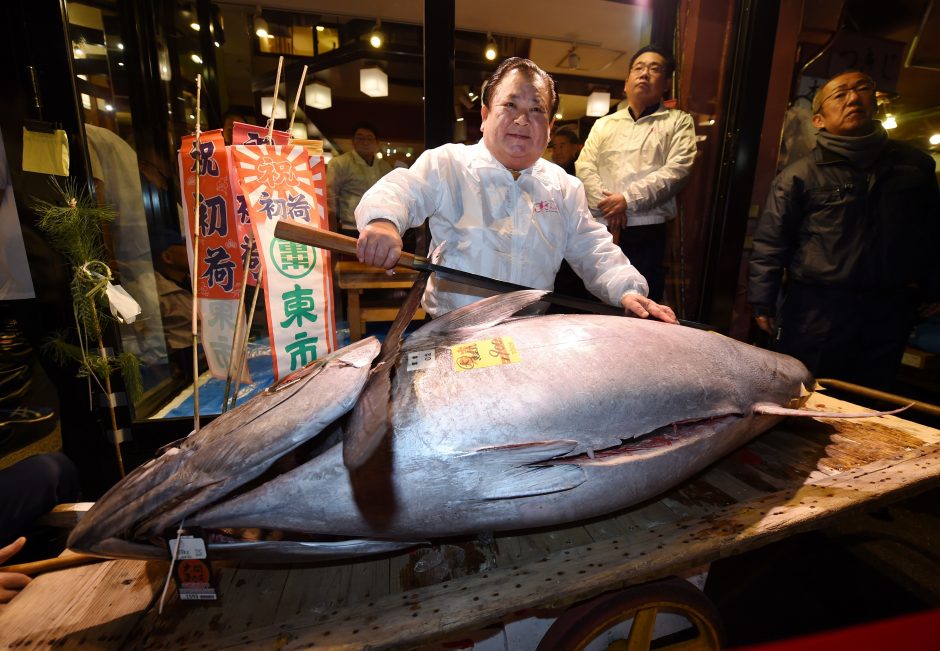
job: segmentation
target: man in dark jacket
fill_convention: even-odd
[[[890,387],[920,306],[922,316],[937,312],[940,299],[940,202],[934,162],[929,156],[904,143],[890,141],[880,123],[872,119],[876,110],[875,83],[861,72],[846,72],[831,79],[817,93],[813,102],[813,125],[819,129],[816,148],[808,155],[785,168],[774,181],[755,235],[749,270],[748,298],[759,327],[774,337],[776,350],[798,358],[818,377],[835,377],[868,386]]]

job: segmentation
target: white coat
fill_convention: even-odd
[[[577,175],[584,184],[590,209],[596,217],[602,218],[596,204],[604,198],[602,191],[623,194],[627,204],[627,227],[662,223],[676,216],[675,196],[684,185],[691,171],[696,151],[694,124],[690,115],[682,111],[666,108],[661,104],[655,112],[635,120],[627,108],[597,120],[592,128],[576,163]]]
[[[590,216],[581,183],[556,165],[541,158],[514,180],[510,171],[497,161],[481,142],[474,145],[449,144],[424,152],[409,169],[395,169],[366,192],[355,212],[359,230],[375,219],[386,219],[396,224],[400,233],[429,219],[433,251],[444,242],[438,264],[538,289],[551,290],[562,259],[566,259],[593,294],[616,306],[626,293],[648,294],[647,282],[613,242],[606,228]],[[423,299],[425,310],[434,317],[491,295],[488,291],[437,279],[432,274]]]

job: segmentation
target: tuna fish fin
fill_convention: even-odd
[[[548,292],[543,290],[522,290],[494,296],[478,301],[470,305],[452,311],[436,319],[422,327],[408,338],[402,350],[414,350],[434,344],[440,339],[456,335],[464,334],[496,325],[508,319],[516,313],[536,303]]]
[[[577,441],[567,440],[549,441],[485,448],[464,455],[464,461],[477,464],[478,474],[475,478],[479,483],[477,490],[481,498],[487,500],[504,499],[545,494],[569,490],[576,487],[585,481],[584,471],[576,464],[549,465],[552,459],[570,453],[577,445]]]
[[[784,407],[771,403],[759,403],[754,405],[753,409],[753,413],[772,415],[807,417],[840,418],[859,418],[892,415],[905,410],[912,406],[914,403],[905,406],[891,411],[877,411],[845,413],[839,412],[828,412],[789,408]]]
[[[572,489],[585,482],[585,474],[580,466],[572,464],[561,464],[546,466],[529,466],[509,468],[499,474],[487,476],[480,492],[481,498],[486,500],[507,499],[553,493]]]
[[[389,412],[391,401],[391,374],[400,352],[403,334],[416,311],[430,275],[430,271],[422,271],[416,279],[390,328],[382,345],[378,359],[373,361],[373,366],[369,378],[352,411],[343,442],[343,462],[348,469],[354,470],[365,464],[380,446],[391,426]]]

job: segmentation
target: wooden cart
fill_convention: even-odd
[[[463,550],[465,561],[441,581],[426,586],[415,562],[427,549],[372,560],[299,567],[232,566],[219,569],[219,603],[181,603],[171,589],[162,616],[156,611],[167,568],[166,562],[111,561],[40,575],[11,604],[0,608],[0,649],[238,649],[243,648],[314,649],[409,648],[433,641],[458,639],[468,632],[515,617],[527,609],[566,606],[608,591],[685,571],[804,531],[829,525],[836,516],[881,506],[940,484],[940,431],[891,416],[862,420],[788,419],[740,450],[654,501],[606,517],[566,527],[514,535],[496,535],[493,559],[471,541],[452,541],[437,550]],[[807,407],[820,410],[857,411],[859,407],[816,393]]]

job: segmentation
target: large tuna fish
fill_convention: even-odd
[[[251,556],[255,560],[302,556],[324,558],[391,550],[434,538],[559,524],[609,513],[649,498],[678,483],[759,434],[805,400],[814,381],[799,361],[708,332],[641,319],[590,315],[561,315],[512,319],[507,317],[541,297],[535,290],[488,299],[427,324],[404,342],[391,385],[390,430],[368,462],[351,472],[342,461],[344,416],[358,399],[380,345],[371,338],[342,349],[219,418],[132,473],[106,494],[79,523],[68,542],[72,549],[111,556],[151,557],[167,555],[159,540],[181,523],[216,531],[258,528],[280,531],[281,541],[214,543],[215,557]]]

